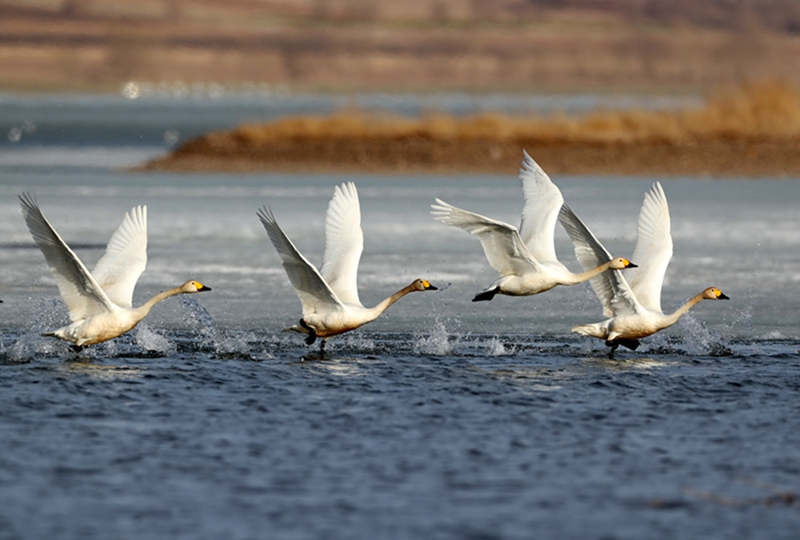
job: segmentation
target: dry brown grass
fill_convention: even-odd
[[[561,114],[550,117],[514,117],[499,113],[484,113],[472,116],[458,117],[440,113],[430,114],[414,119],[385,114],[373,114],[350,110],[338,112],[329,116],[290,116],[272,123],[242,125],[229,134],[238,142],[251,147],[283,140],[316,139],[400,139],[414,137],[447,141],[484,139],[502,142],[520,140],[548,143],[621,143],[654,142],[685,143],[699,139],[720,138],[778,138],[800,136],[800,93],[791,85],[781,82],[747,84],[715,91],[710,95],[704,107],[692,110],[662,111],[633,110],[627,111],[602,111],[572,117]]]
[[[516,117],[493,112],[460,118],[444,114],[430,114],[416,120],[388,114],[372,114],[348,110],[325,116],[292,116],[271,123],[243,125],[231,131],[212,133],[184,144],[171,155],[148,166],[153,169],[194,170],[268,170],[382,172],[508,172],[515,170],[524,147],[549,171],[567,173],[748,175],[800,175],[800,92],[786,82],[750,83],[711,92],[704,107],[673,111],[599,111],[580,116]]]

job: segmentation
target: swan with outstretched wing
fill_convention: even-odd
[[[500,278],[473,298],[473,302],[492,300],[495,295],[524,296],[539,294],[560,285],[567,286],[583,282],[610,269],[636,268],[629,260],[620,257],[608,260],[582,273],[573,274],[557,259],[554,240],[555,228],[563,198],[561,192],[544,171],[524,150],[524,157],[519,175],[523,190],[524,202],[520,228],[453,206],[437,198],[431,213],[438,221],[464,230],[478,237],[491,266],[500,274]]]
[[[278,224],[270,208],[264,207],[258,210],[257,214],[280,258],[283,266],[301,302],[303,315],[298,324],[288,329],[307,334],[306,343],[311,345],[317,338],[321,338],[320,349],[324,350],[325,341],[331,337],[355,329],[376,319],[390,306],[405,295],[417,291],[438,290],[426,280],[418,279],[371,308],[364,307],[359,299],[357,287],[357,273],[363,246],[363,235],[359,200],[355,183],[349,182],[336,187],[328,208],[325,227],[326,243],[321,272],[304,257]]]
[[[42,213],[34,196],[25,192],[20,198],[22,213],[30,233],[48,262],[62,298],[68,308],[71,324],[44,334],[70,342],[79,347],[100,343],[114,338],[134,328],[151,310],[159,302],[171,296],[211,290],[197,281],[190,280],[178,287],[160,293],[137,308],[131,307],[134,288],[147,263],[147,210],[145,206],[138,206],[126,213],[121,223],[110,239],[106,251],[91,273],[59,235]]]
[[[635,350],[639,345],[639,340],[673,325],[690,309],[702,300],[724,300],[730,298],[715,287],[710,287],[690,299],[672,313],[664,314],[661,308],[661,291],[666,270],[673,252],[673,244],[670,230],[671,224],[667,200],[661,184],[656,182],[646,194],[639,216],[637,231],[637,242],[632,256],[640,265],[624,275],[616,270],[593,277],[590,283],[602,305],[606,320],[596,323],[574,326],[573,332],[605,340],[610,349],[608,357],[612,357],[619,345]],[[559,214],[559,219],[573,242],[576,256],[583,268],[591,268],[610,259],[609,253],[567,205],[563,205]]]

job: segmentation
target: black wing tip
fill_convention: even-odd
[[[498,286],[497,288],[481,292],[476,295],[472,300],[472,302],[487,301],[491,301],[494,297],[500,290]]]
[[[36,198],[35,193],[31,192],[23,192],[19,197],[21,202],[25,207],[32,208],[38,208],[38,202]]]
[[[263,223],[267,222],[271,223],[275,223],[277,222],[274,216],[274,214],[270,206],[265,205],[258,209],[257,209],[256,213],[259,218]]]

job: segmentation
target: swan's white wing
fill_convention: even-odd
[[[147,211],[146,206],[138,206],[126,213],[121,223],[112,236],[104,254],[92,271],[92,275],[111,301],[119,306],[128,308],[132,307],[132,297],[135,286],[146,266],[147,260]]]
[[[541,266],[531,255],[515,227],[453,206],[437,198],[437,204],[431,206],[433,210],[432,215],[438,220],[446,224],[463,229],[479,237],[489,263],[501,276],[514,275],[521,275],[541,271]]]
[[[298,250],[282,230],[275,219],[271,209],[265,207],[258,210],[257,214],[267,232],[269,237],[280,257],[284,268],[302,304],[303,316],[316,313],[340,310],[344,306],[316,269]]]
[[[665,274],[673,252],[673,245],[670,229],[670,216],[666,197],[660,183],[656,182],[645,195],[643,204],[639,216],[636,246],[631,259],[640,266],[628,271],[627,278],[636,297],[643,306],[654,311],[661,312],[661,291]]]
[[[519,232],[521,237],[534,259],[540,262],[557,260],[554,243],[555,226],[563,200],[561,192],[539,165],[523,150],[524,154],[523,165],[519,175],[523,190],[524,204]]]
[[[329,204],[326,220],[326,244],[321,271],[321,275],[343,303],[361,305],[357,288],[357,276],[359,263],[363,248],[363,233],[361,227],[361,218],[358,194],[354,183],[350,182],[335,187],[334,195]]]
[[[558,218],[573,243],[576,256],[583,269],[589,271],[611,260],[611,255],[582,221],[567,205],[563,203]],[[639,310],[637,299],[621,272],[614,270],[603,272],[590,280],[591,285],[602,305],[604,316],[609,317],[626,314],[633,314]]]
[[[34,196],[25,192],[20,198],[23,216],[33,238],[43,253],[51,269],[62,297],[69,311],[71,320],[75,322],[95,315],[111,311],[114,307],[110,300],[77,256],[66,244],[43,215]]]

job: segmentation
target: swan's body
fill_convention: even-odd
[[[414,291],[437,290],[427,280],[418,279],[372,308],[366,308],[360,303],[357,287],[357,272],[363,245],[359,199],[355,185],[351,182],[336,187],[328,208],[326,219],[326,244],[321,272],[316,269],[298,250],[277,223],[271,209],[265,207],[256,212],[280,257],[289,278],[302,304],[302,320],[289,329],[308,334],[307,343],[312,344],[317,337],[322,338],[321,347],[331,337],[357,328],[378,318],[388,307],[407,294]]]
[[[524,206],[519,230],[512,225],[455,207],[437,198],[432,213],[436,219],[446,224],[463,229],[479,237],[488,261],[501,277],[473,298],[473,301],[491,300],[496,294],[523,296],[539,294],[560,285],[567,286],[581,283],[610,269],[636,268],[631,262],[623,258],[610,259],[582,273],[573,274],[557,259],[554,242],[555,227],[559,211],[563,203],[563,196],[558,188],[536,162],[524,151],[523,167],[520,171],[520,178],[523,188]]]
[[[718,288],[710,287],[688,300],[673,313],[664,314],[661,308],[661,291],[665,272],[671,258],[673,247],[670,229],[670,217],[666,197],[660,183],[656,182],[646,195],[640,212],[637,231],[637,242],[632,256],[640,265],[623,276],[621,272],[613,271],[594,277],[590,282],[603,307],[603,313],[608,319],[598,323],[574,326],[573,332],[602,339],[611,347],[610,357],[620,344],[635,350],[641,339],[673,325],[691,308],[703,299],[718,300],[729,299]],[[610,259],[610,255],[568,206],[564,205],[558,217],[574,243],[576,255],[583,268],[590,268]]]
[[[24,193],[20,198],[23,216],[33,238],[43,253],[51,269],[62,297],[70,313],[72,324],[44,334],[70,342],[80,347],[103,342],[115,338],[135,327],[151,310],[157,303],[171,296],[210,290],[196,281],[189,281],[181,286],[160,293],[137,308],[132,307],[133,290],[139,277],[146,267],[147,227],[147,215],[145,206],[135,207],[128,213],[110,239],[105,253],[91,273],[62,239],[43,215],[34,197]]]

